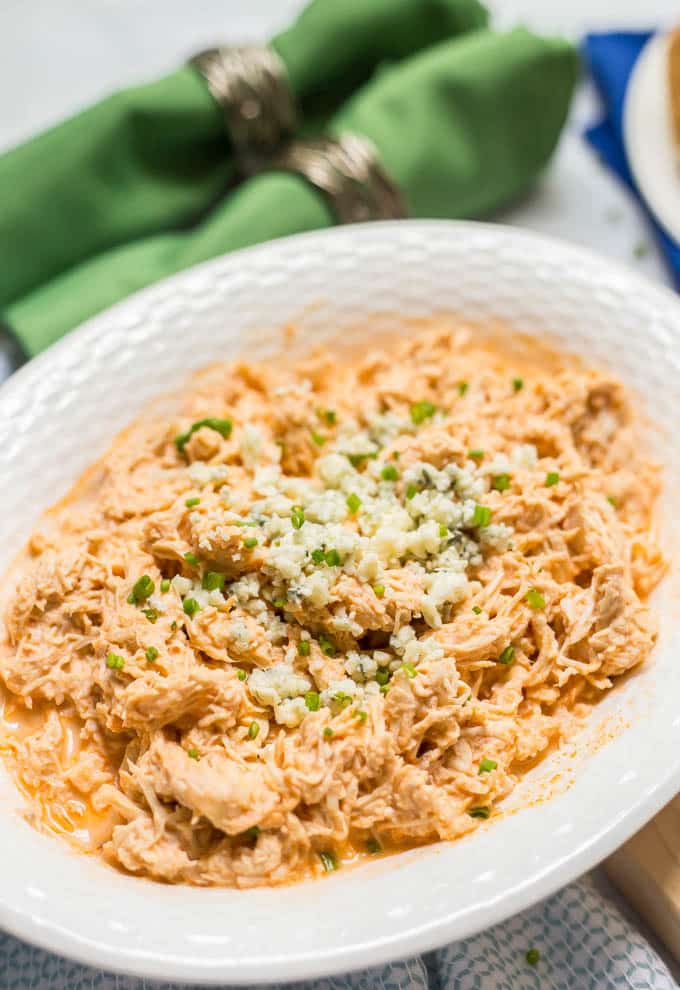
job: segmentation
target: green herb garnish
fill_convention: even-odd
[[[323,446],[326,442],[327,438],[323,435],[317,432],[312,430],[310,434],[313,441],[317,446]]]
[[[188,509],[199,505],[201,501],[200,497],[193,497],[185,500],[185,505]]]
[[[470,449],[467,455],[469,459],[478,461],[483,459],[484,455],[484,451],[481,449]]]
[[[153,646],[151,646],[146,649],[145,654],[146,659],[148,663],[154,663],[159,656],[159,652],[157,648]]]
[[[501,473],[492,477],[492,488],[500,492],[502,492],[510,488],[511,481],[510,480],[510,476],[506,473]]]
[[[139,604],[149,598],[155,589],[155,584],[149,575],[144,574],[134,584],[128,598],[129,604]]]
[[[547,472],[545,480],[545,487],[550,487],[554,486],[558,484],[560,480],[560,476],[558,472]]]
[[[338,870],[338,863],[334,854],[328,851],[323,851],[319,853],[319,857],[326,872],[332,872]]]
[[[542,594],[537,589],[533,588],[528,590],[525,596],[528,605],[533,609],[543,609],[545,606],[545,600]]]
[[[237,671],[237,676],[238,680],[242,682],[246,681],[247,677],[247,675],[246,671],[240,668]]]
[[[411,679],[416,677],[418,672],[412,662],[405,662],[401,665],[400,669],[404,671],[407,675]]]
[[[488,758],[483,758],[480,763],[478,771],[479,775],[493,771],[497,768],[497,762],[493,760]]]
[[[160,586],[160,592],[166,593],[169,591],[171,583],[169,579],[161,579]]]
[[[106,657],[106,666],[110,669],[122,670],[125,665],[125,661],[122,656],[109,651]]]
[[[480,528],[489,526],[491,518],[491,510],[489,507],[478,504],[475,505],[471,526]]]
[[[199,759],[199,751],[194,747],[192,747],[187,750],[187,756],[192,759],[197,760]]]
[[[514,646],[510,644],[504,648],[500,655],[497,662],[503,665],[508,665],[512,664],[514,660],[515,652]]]
[[[361,499],[356,493],[352,493],[347,497],[346,502],[347,506],[351,513],[356,513],[361,505]]]
[[[258,544],[258,539],[255,537],[248,537],[243,540],[243,544],[245,548],[250,549],[255,548]]]
[[[187,432],[178,435],[175,439],[175,444],[179,452],[184,452],[184,448],[191,437],[196,431],[203,427],[211,429],[219,433],[223,438],[228,439],[232,431],[232,422],[228,419],[224,419],[209,417],[195,422]]]
[[[185,561],[192,566],[197,566],[199,562],[197,556],[193,552],[189,551],[183,555]]]
[[[469,809],[468,813],[470,817],[477,819],[488,819],[491,812],[489,806],[477,806]]]
[[[185,614],[191,618],[200,610],[200,606],[196,599],[192,598],[185,598],[183,602],[183,610]]]
[[[333,736],[334,733],[332,728],[328,726],[324,728],[323,733],[324,738],[329,739]]]
[[[248,734],[249,739],[254,740],[258,736],[260,729],[260,724],[256,721],[252,721],[249,726]]]
[[[524,386],[524,380],[520,377],[516,377],[512,379],[512,386],[515,393],[521,391]]]
[[[394,464],[387,464],[382,468],[381,473],[381,478],[386,481],[395,482],[398,480],[399,476],[398,470]]]
[[[218,572],[207,571],[203,576],[202,581],[202,589],[210,591],[217,590],[221,591],[225,588],[226,576]]]
[[[420,425],[427,419],[433,417],[437,410],[436,406],[427,400],[423,400],[412,405],[410,409],[410,416],[414,425]]]
[[[309,640],[300,640],[298,644],[297,651],[300,656],[310,656],[311,645]]]
[[[291,515],[291,523],[294,529],[298,530],[301,529],[305,521],[305,517],[304,508],[299,505],[292,506]]]
[[[373,590],[377,598],[383,598],[385,591],[385,586],[381,584],[373,584]]]
[[[336,656],[336,648],[332,641],[322,634],[320,634],[318,638],[319,645],[324,655],[331,657]]]
[[[320,696],[318,692],[310,691],[305,694],[304,698],[306,706],[309,711],[315,712],[319,710],[320,704]]]

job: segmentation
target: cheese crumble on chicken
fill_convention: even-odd
[[[665,568],[651,529],[659,482],[622,386],[610,377],[569,362],[520,361],[456,332],[433,330],[348,362],[327,353],[287,367],[282,362],[212,367],[196,377],[169,418],[152,411],[136,420],[29,543],[6,614],[0,668],[5,694],[2,747],[39,825],[71,835],[124,870],[163,881],[244,887],[276,884],[340,867],[346,859],[464,835],[490,816],[528,768],[562,741],[616,678],[647,658],[655,641],[655,623],[644,602]]]

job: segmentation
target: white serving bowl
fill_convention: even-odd
[[[446,311],[473,321],[499,321],[611,368],[637,391],[659,429],[650,429],[650,441],[666,461],[665,547],[672,549],[677,539],[680,447],[673,435],[680,422],[680,305],[673,295],[588,252],[509,228],[472,223],[400,222],[347,227],[285,239],[224,257],[154,286],[89,322],[25,367],[0,389],[0,567],[5,568],[30,532],[42,510],[55,501],[149,399],[180,385],[193,368],[244,353],[260,357],[276,353],[281,325],[294,321],[302,348],[338,337],[365,343],[368,330],[401,333],[408,318]],[[163,886],[121,874],[32,829],[21,816],[22,800],[7,774],[0,769],[1,874],[0,926],[24,939],[92,965],[168,980],[240,984],[301,979],[358,968],[409,955],[476,932],[534,903],[594,865],[648,820],[680,787],[680,610],[673,573],[655,597],[663,628],[653,661],[612,692],[574,743],[533,771],[504,806],[511,812],[457,843],[432,846],[291,887],[248,891]]]

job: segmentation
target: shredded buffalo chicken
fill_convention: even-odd
[[[520,358],[463,333],[436,329],[348,362],[328,353],[288,367],[274,363],[215,366],[195,377],[170,414],[153,409],[134,422],[33,537],[15,571],[0,653],[6,712],[0,743],[38,824],[77,838],[122,869],[164,881],[239,886],[271,885],[341,866],[349,857],[462,836],[493,814],[527,768],[561,742],[617,678],[647,658],[655,641],[655,623],[644,601],[663,574],[664,563],[651,528],[659,478],[624,390],[614,378],[567,361]]]

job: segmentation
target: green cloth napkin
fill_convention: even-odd
[[[3,248],[0,270],[0,310],[71,267],[113,247],[153,234],[196,222],[235,179],[223,115],[197,70],[186,66],[159,81],[119,92],[0,157],[0,244]],[[444,38],[485,26],[487,13],[477,0],[313,0],[291,27],[271,40],[287,68],[291,85],[310,127],[321,114],[337,108],[383,61],[396,61]]]
[[[393,68],[383,70],[332,118],[329,129],[337,134],[348,131],[366,135],[375,143],[385,167],[402,191],[415,217],[471,217],[486,214],[524,191],[546,163],[555,146],[566,117],[578,70],[577,51],[565,40],[540,38],[521,28],[509,33],[479,32],[435,46]],[[59,277],[7,309],[8,318],[25,350],[32,356],[87,317],[140,288],[184,268],[228,251],[287,234],[330,226],[336,219],[323,195],[297,175],[268,171],[248,180],[230,194],[193,230],[160,234],[102,254]]]

